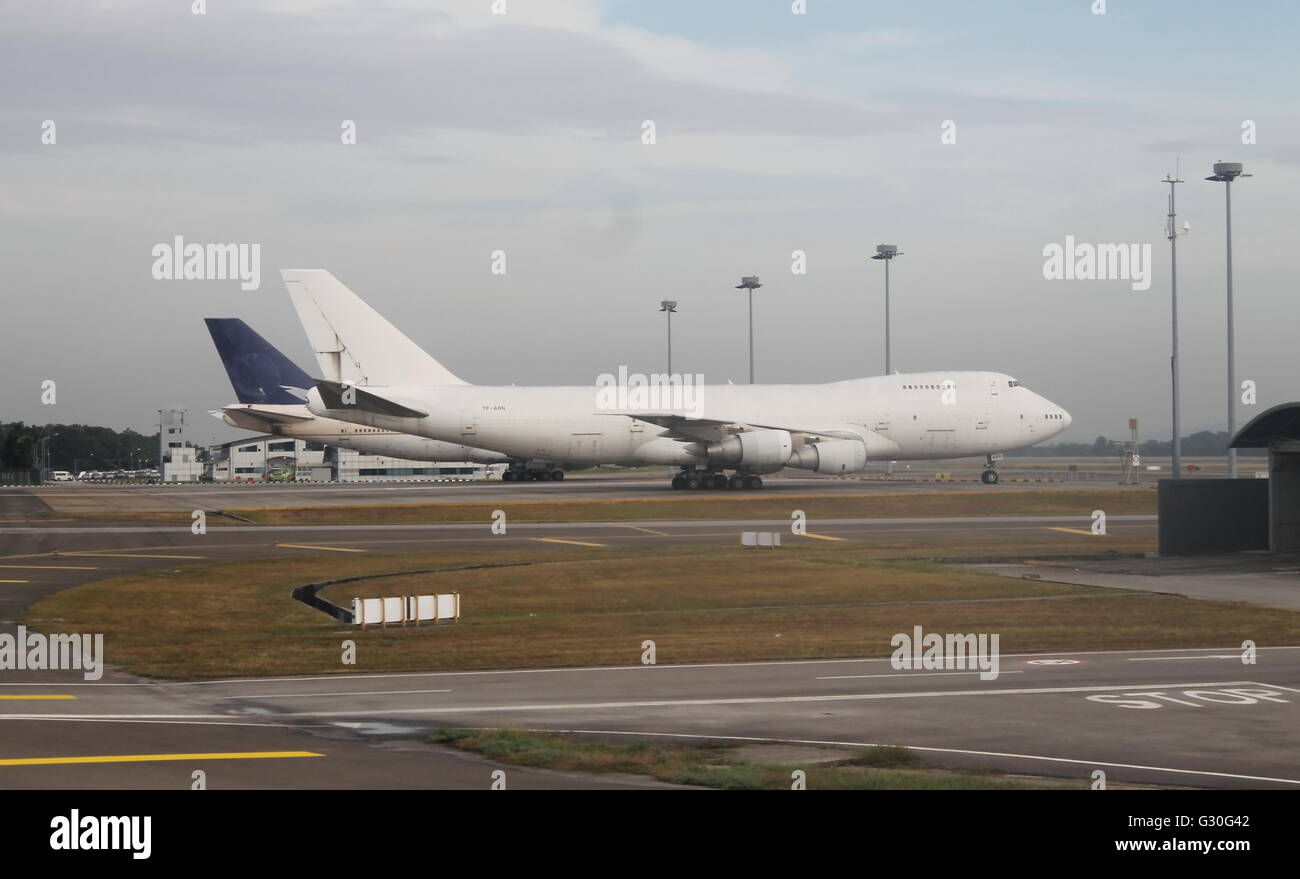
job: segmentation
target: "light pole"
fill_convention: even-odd
[[[885,271],[885,376],[889,375],[891,371],[890,323],[890,293],[889,278],[890,272],[889,268],[893,258],[902,254],[895,245],[887,244],[879,244],[876,248],[877,252],[871,259],[884,261]]]
[[[43,484],[46,480],[49,470],[48,443],[50,439],[58,436],[57,432],[45,436],[41,438],[41,465],[40,482]]]
[[[1177,280],[1176,269],[1176,243],[1179,236],[1186,235],[1189,227],[1185,223],[1182,232],[1176,228],[1175,185],[1184,182],[1175,175],[1167,175],[1163,182],[1170,184],[1168,207],[1166,235],[1171,245],[1171,304],[1172,326],[1171,369],[1172,397],[1172,467],[1174,480],[1180,478],[1181,468],[1180,410],[1179,391],[1178,334]]]
[[[1214,174],[1204,179],[1225,184],[1226,239],[1227,343],[1228,379],[1228,429],[1229,443],[1235,432],[1235,402],[1237,392],[1235,378],[1234,343],[1233,286],[1231,216],[1231,183],[1238,177],[1248,177],[1253,175],[1243,173],[1241,163],[1217,162],[1213,165]],[[1237,457],[1235,448],[1228,448],[1229,478],[1237,478]]]
[[[758,276],[744,276],[735,288],[748,290],[749,297],[749,383],[754,384],[754,356],[753,333],[753,292],[763,286],[760,282]]]
[[[678,302],[669,300],[662,300],[660,311],[666,313],[667,319],[667,372],[670,377],[672,376],[672,363],[671,320],[672,314],[676,312]]]

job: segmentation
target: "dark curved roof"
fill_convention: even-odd
[[[1267,447],[1276,440],[1300,440],[1300,402],[1291,402],[1272,407],[1254,418],[1239,430],[1230,443],[1229,448],[1262,448]]]

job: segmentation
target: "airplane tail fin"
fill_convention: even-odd
[[[313,379],[242,320],[233,318],[206,318],[205,322],[231,382],[238,401],[245,404],[300,404],[303,399],[285,388],[310,389],[315,384]]]
[[[462,385],[466,384],[412,341],[326,270],[282,270],[281,274],[322,371],[324,380],[366,386],[429,385]]]

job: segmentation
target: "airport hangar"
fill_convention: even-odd
[[[274,435],[259,435],[209,446],[206,461],[201,458],[198,447],[186,438],[186,411],[178,408],[160,411],[160,471],[163,482],[232,481],[249,482],[278,481],[355,482],[433,480],[477,480],[499,475],[500,465],[485,465],[468,462],[436,462],[411,460],[366,453],[333,445]]]
[[[211,446],[205,476],[215,481],[321,481],[346,482],[412,480],[471,480],[484,479],[494,475],[493,466],[468,462],[417,461],[372,454],[316,442],[271,435],[263,435]]]

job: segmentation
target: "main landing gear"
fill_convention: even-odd
[[[713,471],[701,472],[690,470],[684,470],[672,479],[672,489],[701,490],[760,490],[763,486],[763,480],[757,475],[737,473],[729,477],[725,473]]]
[[[981,480],[984,484],[991,485],[997,484],[999,480],[999,475],[995,467],[995,456],[989,453],[986,463],[986,468],[981,474]],[[1001,454],[996,457],[1001,458]]]
[[[556,466],[548,469],[542,468],[534,468],[530,469],[523,466],[511,466],[502,473],[502,480],[507,482],[520,481],[559,481],[564,479],[565,475],[564,471]]]

